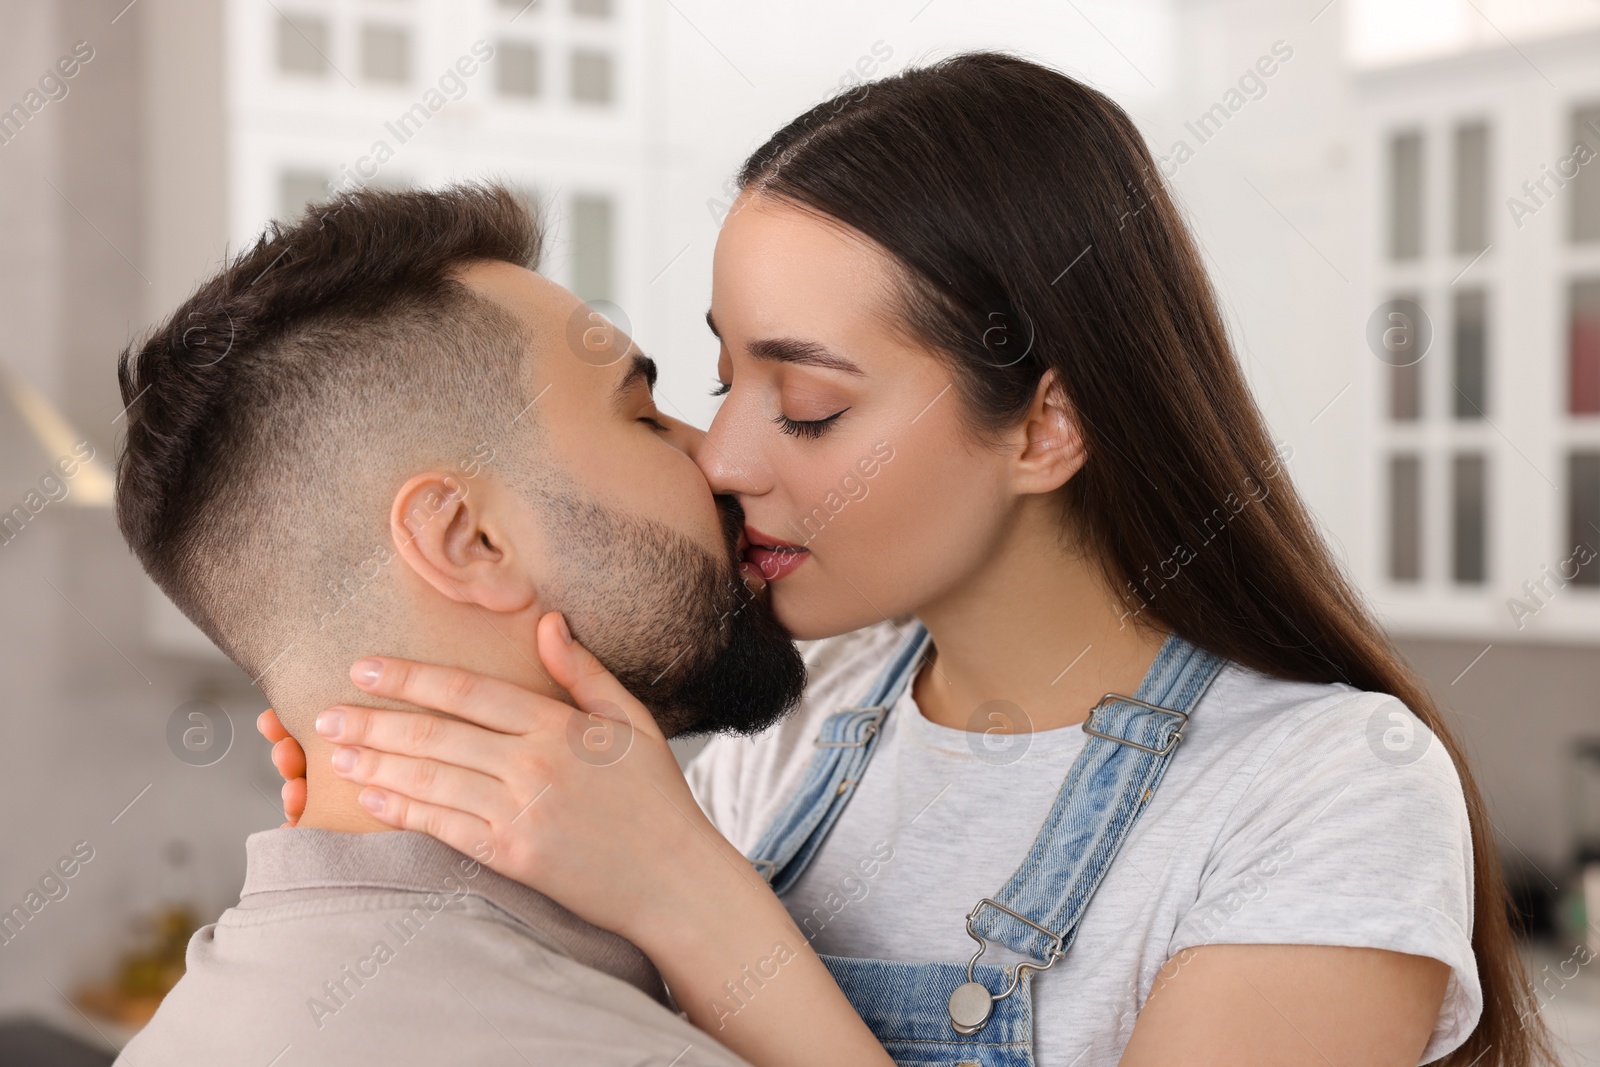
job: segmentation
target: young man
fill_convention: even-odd
[[[636,948],[462,854],[422,835],[389,831],[357,803],[357,789],[336,777],[311,722],[327,706],[367,697],[350,682],[351,663],[371,652],[461,665],[555,697],[564,695],[539,664],[536,624],[551,609],[652,712],[666,734],[775,719],[796,702],[804,670],[786,634],[737,579],[734,546],[742,521],[715,502],[688,453],[696,433],[654,409],[654,364],[569,292],[534,273],[540,234],[513,197],[496,187],[348,195],[263,239],[206,283],[118,367],[130,424],[118,471],[118,524],[152,578],[264,691],[312,766],[301,827],[252,835],[242,901],[190,942],[187,974],[118,1062],[291,1064],[516,1062],[715,1065],[739,1062],[667,1008],[659,974]]]

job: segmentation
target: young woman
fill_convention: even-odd
[[[550,618],[540,654],[581,706],[621,705],[636,725],[629,756],[597,771],[565,745],[568,707],[450,669],[385,660],[367,691],[468,719],[408,731],[414,713],[347,708],[335,733],[381,819],[472,851],[490,842],[496,867],[642,946],[693,1021],[753,1063],[1052,1064],[1533,1064],[1548,1055],[1510,931],[1489,825],[1457,741],[1331,557],[1294,489],[1233,356],[1198,254],[1132,121],[1109,99],[1061,74],[1003,54],[968,54],[849,92],[800,116],[749,158],[716,251],[711,316],[724,401],[696,456],[714,491],[738,497],[748,519],[746,561],[768,580],[775,613],[809,647],[810,691],[799,713],[758,737],[714,739],[683,779],[648,715]],[[581,839],[592,864],[563,866],[564,843]]]

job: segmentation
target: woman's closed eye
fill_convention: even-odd
[[[817,439],[841,416],[850,409],[848,407],[818,420],[795,420],[780,412],[773,421],[779,426],[781,432],[788,435],[809,439]]]
[[[817,439],[838,419],[850,409],[849,404],[829,415],[815,419],[795,419],[780,411],[772,420],[784,434],[807,439]],[[719,375],[709,393],[713,397],[720,398],[731,394],[732,383]],[[814,400],[806,403],[815,404]]]

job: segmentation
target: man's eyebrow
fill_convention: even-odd
[[[647,356],[636,354],[630,357],[628,369],[619,380],[613,391],[613,404],[619,407],[624,403],[627,394],[639,381],[643,381],[652,393],[658,377],[658,369],[654,360]]]
[[[820,343],[800,339],[779,338],[752,341],[747,348],[753,358],[775,362],[785,362],[836,370],[855,375],[864,375],[864,371],[852,361],[835,353]],[[715,337],[721,337],[712,315],[708,309],[706,316],[707,325]]]

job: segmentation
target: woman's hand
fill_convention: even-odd
[[[758,875],[702,814],[664,737],[647,710],[586,651],[572,640],[559,613],[541,620],[539,645],[546,667],[579,707],[461,669],[383,657],[360,661],[350,674],[357,686],[370,694],[448,713],[465,722],[417,712],[339,705],[320,714],[315,725],[320,737],[335,744],[332,760],[335,773],[364,786],[359,800],[377,819],[397,828],[424,832],[567,905],[586,920],[640,943],[661,924],[681,913],[711,863],[738,874],[753,889],[766,889]]]
[[[317,733],[337,746],[332,757],[336,774],[363,785],[361,801],[379,820],[397,828],[425,832],[635,943],[655,961],[677,1002],[697,1025],[758,1067],[826,1063],[889,1065],[890,1061],[763,879],[702,813],[653,717],[589,652],[573,641],[560,614],[549,614],[539,624],[539,650],[545,666],[578,707],[464,670],[383,657],[360,661],[350,673],[357,686],[373,695],[449,713],[454,719],[418,712],[339,705],[318,716]],[[758,997],[732,999],[726,991],[756,969],[774,969],[784,977],[769,979]]]
[[[281,724],[273,709],[268,708],[258,716],[257,729],[268,741],[273,742],[272,760],[276,769],[285,780],[281,793],[286,819],[284,827],[296,826],[306,804],[306,762],[303,749]]]

